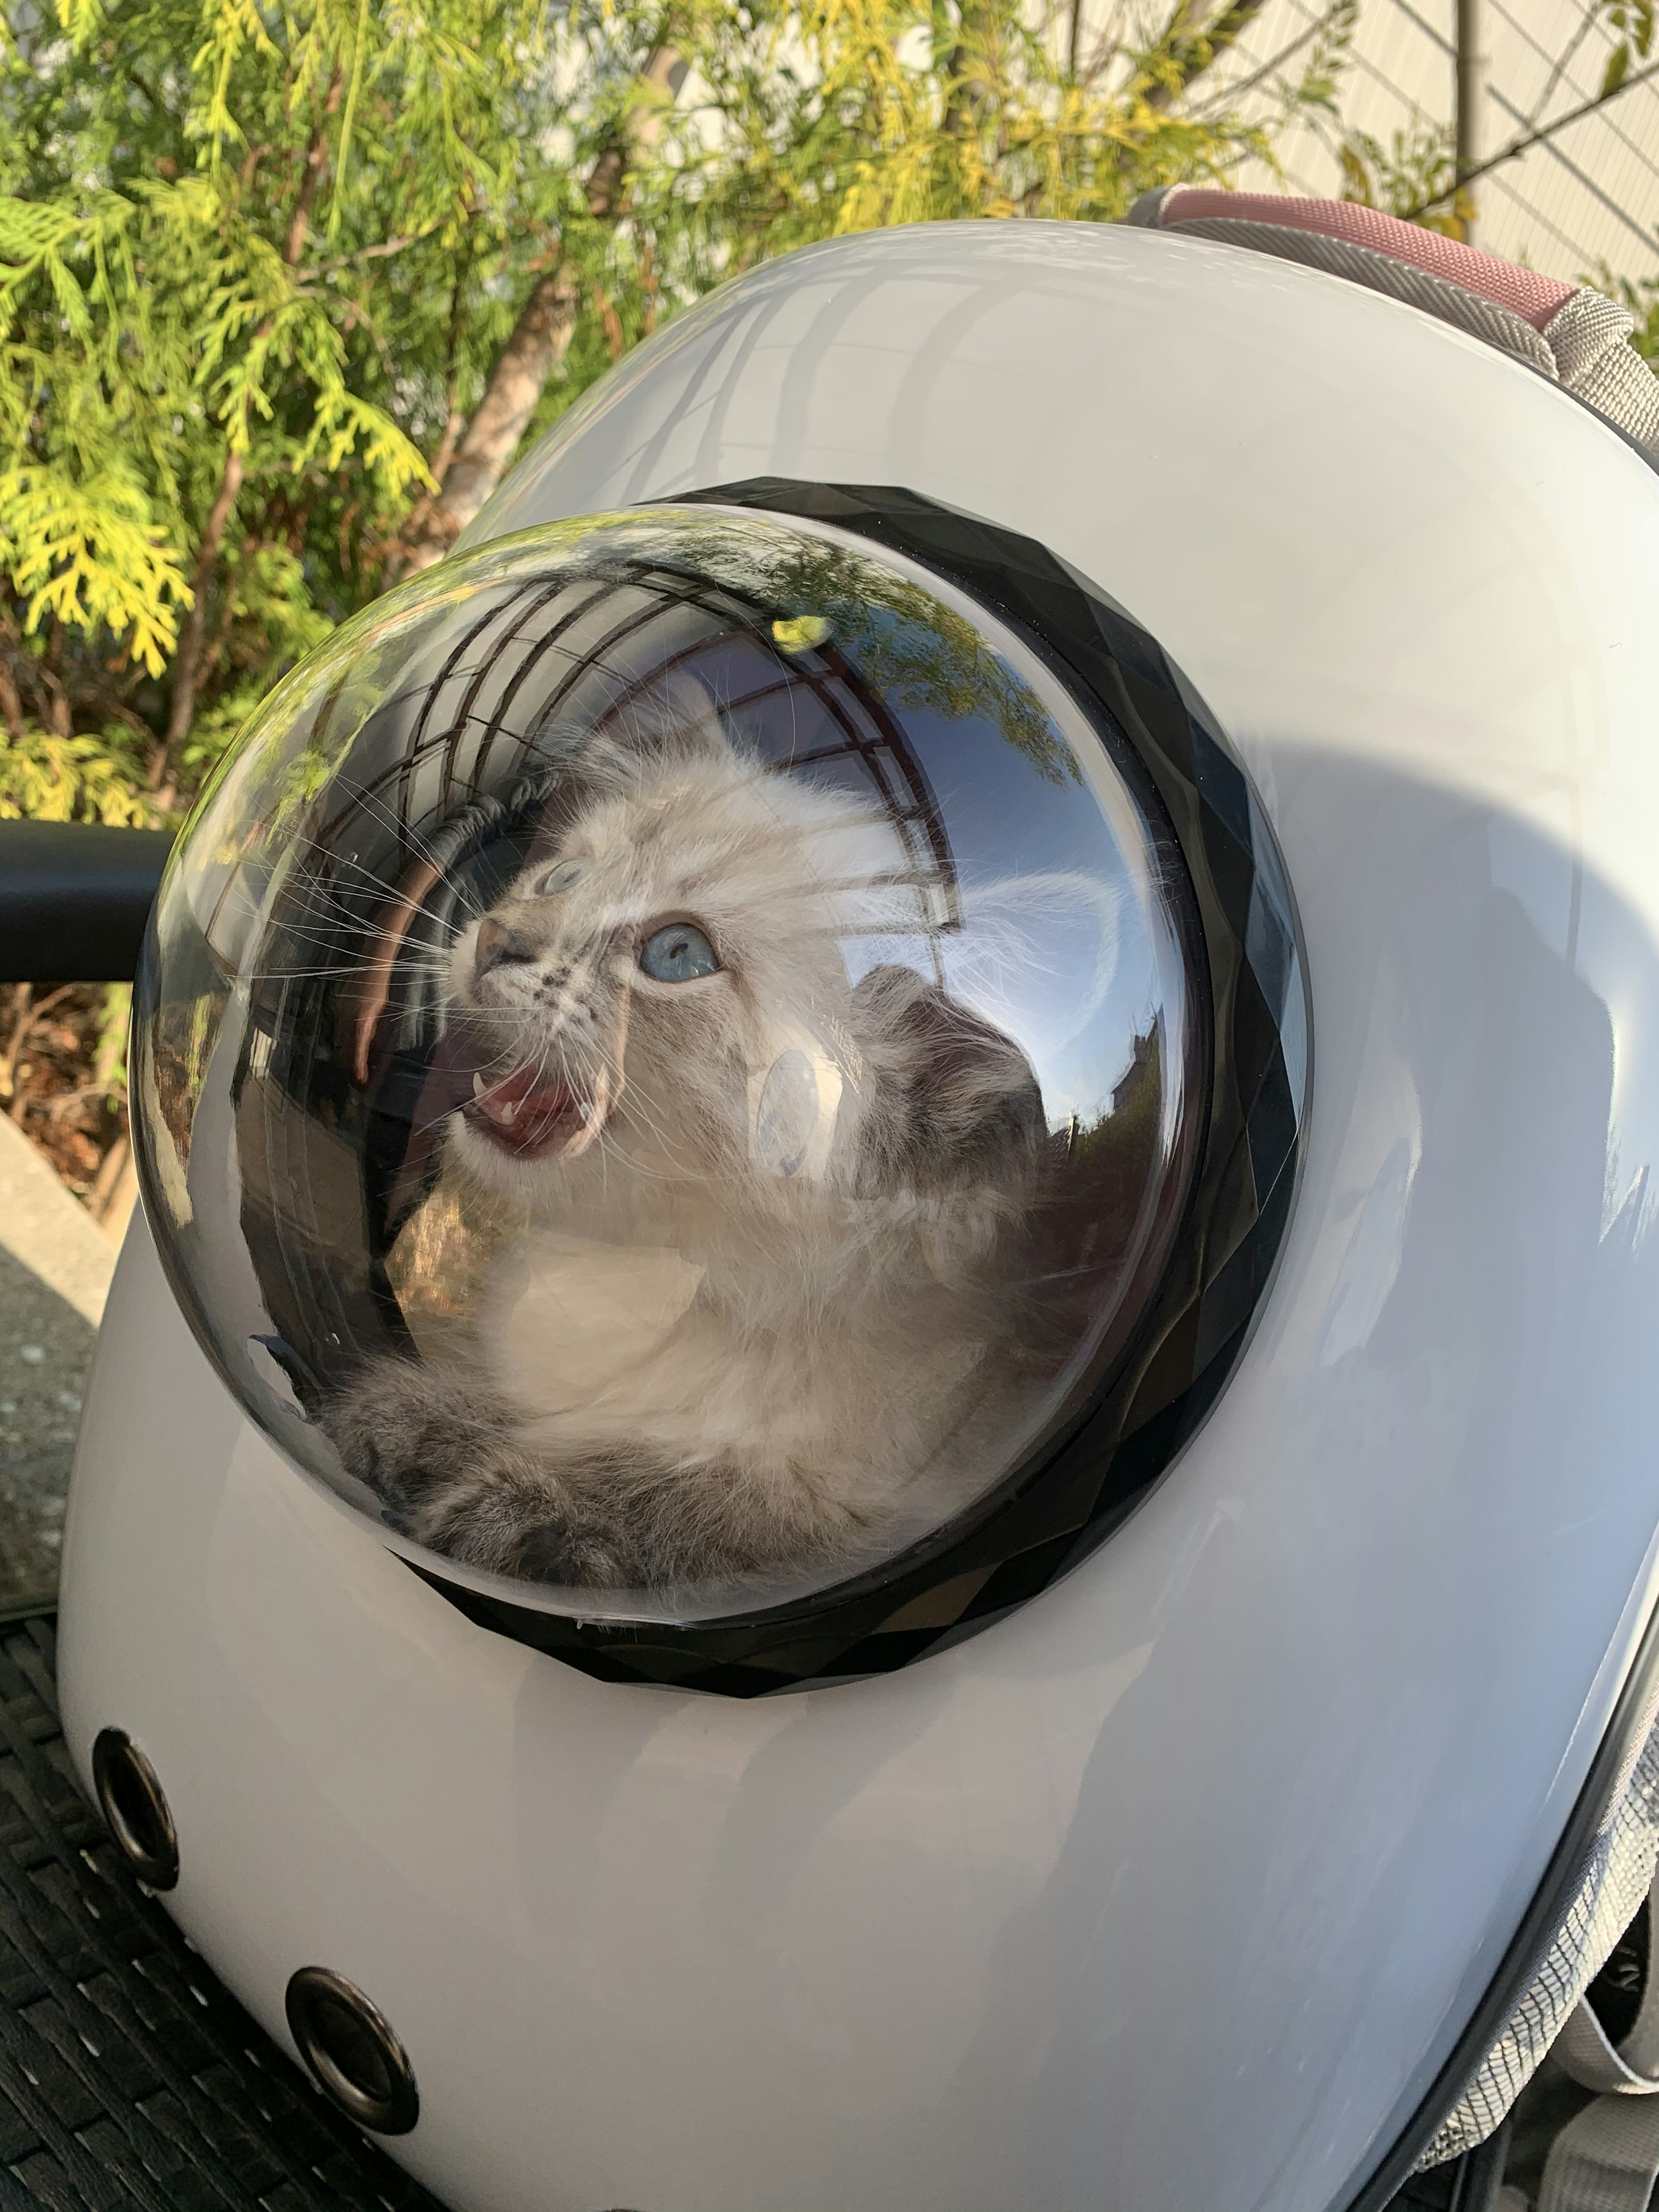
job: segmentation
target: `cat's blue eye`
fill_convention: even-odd
[[[641,947],[639,957],[640,966],[647,975],[659,981],[675,983],[695,980],[718,972],[720,964],[708,935],[694,924],[681,922],[666,926],[655,932]]]
[[[567,859],[553,864],[540,878],[536,887],[537,896],[551,896],[568,890],[581,879],[586,871],[586,863],[577,859]]]

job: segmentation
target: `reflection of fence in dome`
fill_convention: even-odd
[[[756,609],[716,586],[669,571],[565,578],[517,588],[483,611],[448,647],[431,677],[376,712],[367,759],[314,838],[317,862],[362,847],[364,830],[397,838],[404,872],[434,857],[434,836],[482,793],[520,790],[541,769],[552,774],[592,735],[616,735],[624,742],[664,681],[683,673],[702,681],[732,733],[751,743],[774,769],[845,785],[876,805],[893,840],[891,868],[860,877],[857,890],[882,891],[883,920],[868,933],[919,939],[942,982],[937,939],[962,926],[957,871],[938,806],[921,759],[890,708],[830,646],[784,659],[757,626]]]
[[[321,1375],[408,1336],[385,1266],[415,1158],[436,1164],[428,1071],[441,1018],[441,967],[456,922],[500,893],[518,867],[564,769],[578,770],[582,744],[609,734],[626,744],[650,720],[652,696],[678,672],[702,684],[732,734],[778,772],[801,772],[873,801],[891,837],[892,867],[860,875],[855,890],[881,891],[879,936],[902,938],[943,981],[939,939],[962,926],[956,866],[924,768],[890,706],[832,646],[787,656],[772,642],[762,611],[717,586],[671,572],[614,572],[488,591],[459,635],[447,624],[423,665],[418,632],[391,695],[375,702],[350,738],[349,761],[272,908],[258,970],[246,975],[250,1016],[236,1091],[243,1227],[285,1363]],[[323,703],[309,743],[325,756],[334,715],[349,711],[344,687]]]

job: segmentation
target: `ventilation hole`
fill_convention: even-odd
[[[326,1969],[307,1966],[292,1976],[286,1995],[286,2014],[295,2044],[322,2089],[356,2124],[382,2134],[404,2134],[415,2126],[419,2112],[418,2094],[408,2057],[391,2027],[370,2000],[350,1983]]]
[[[175,1826],[155,1771],[145,1754],[119,1729],[107,1727],[99,1734],[93,1749],[94,1780],[99,1803],[116,1843],[138,1879],[152,1890],[169,1890],[176,1885],[179,1875],[179,1850]]]

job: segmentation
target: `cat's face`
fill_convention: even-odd
[[[848,988],[836,939],[838,887],[871,868],[872,817],[852,803],[742,761],[725,742],[707,742],[586,805],[550,856],[538,858],[487,916],[464,933],[452,954],[449,1027],[465,1035],[477,1063],[473,1096],[452,1136],[467,1167],[494,1188],[533,1200],[584,1160],[660,1177],[719,1182],[775,1177],[825,1158],[838,1110],[851,1104],[858,1073],[845,1022]]]

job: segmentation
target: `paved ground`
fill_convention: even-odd
[[[87,1372],[116,1249],[12,1121],[0,1115],[0,1613],[46,1599],[55,1591],[64,1498]]]

